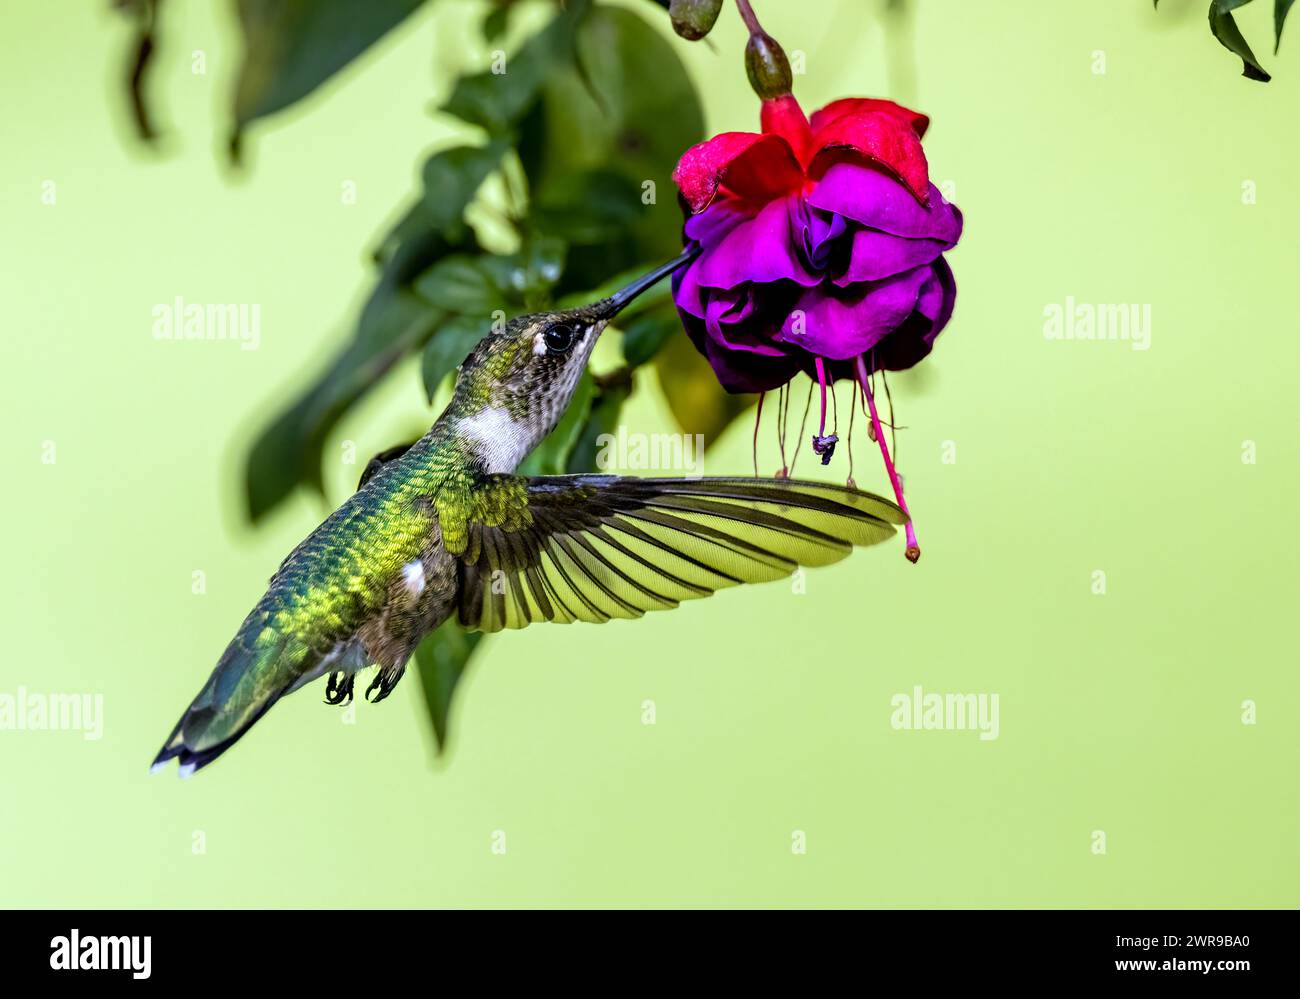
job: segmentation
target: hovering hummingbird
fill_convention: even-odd
[[[855,489],[811,482],[743,477],[645,478],[595,474],[525,477],[514,474],[522,461],[552,430],[569,403],[600,332],[636,296],[691,259],[689,251],[601,301],[581,308],[519,317],[481,340],[460,366],[451,402],[419,442],[382,453],[369,464],[357,491],[289,554],[160,751],[153,769],[176,757],[183,777],[212,762],[244,734],[279,698],[328,673],[326,702],[349,703],[358,670],[378,666],[365,696],[376,703],[392,692],[421,638],[453,615],[467,628],[489,633],[541,621],[572,622],[635,618],[737,584],[778,579],[800,567],[833,563],[857,546],[884,542],[908,517],[890,501]]]

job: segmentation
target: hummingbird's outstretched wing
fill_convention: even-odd
[[[461,520],[443,521],[444,539],[459,559],[459,621],[468,628],[490,632],[540,621],[571,622],[634,618],[737,584],[773,580],[792,574],[799,566],[819,566],[839,560],[856,547],[887,541],[908,518],[895,504],[869,493],[825,483],[756,478],[643,478],[600,475],[534,477],[496,476]]]

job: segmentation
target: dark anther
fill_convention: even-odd
[[[821,462],[824,466],[829,464],[833,455],[838,439],[836,433],[824,436],[813,435],[812,440],[813,452],[821,456]]]

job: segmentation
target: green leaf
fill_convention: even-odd
[[[461,77],[442,109],[447,112],[497,135],[508,134],[537,100],[542,86],[555,68],[572,60],[575,25],[586,13],[590,5],[589,0],[574,0],[543,29],[503,62],[477,74]]]
[[[576,388],[570,404],[554,429],[521,464],[518,474],[528,476],[564,474],[577,437],[587,418],[595,391],[595,383],[589,371],[584,371]]]
[[[428,399],[432,401],[443,382],[462,362],[482,337],[491,331],[491,321],[473,317],[461,316],[442,324],[429,339],[425,346],[422,361],[422,377]]]
[[[484,265],[500,292],[511,302],[527,310],[534,310],[548,306],[551,300],[550,293],[563,272],[567,247],[563,240],[549,236],[532,236],[520,252],[509,255],[493,255],[485,258]]]
[[[623,174],[612,170],[599,169],[577,172],[560,178],[539,193],[530,213],[531,222],[540,230],[559,236],[572,243],[589,244],[608,242],[618,238],[641,214],[639,200],[641,193],[640,186]]]
[[[494,277],[485,264],[483,256],[453,255],[439,261],[418,277],[414,283],[414,290],[432,306],[448,311],[467,314],[477,320],[487,320],[495,310],[504,310],[508,304]]]
[[[675,308],[661,306],[636,316],[624,325],[622,347],[625,362],[632,369],[651,361],[671,338],[684,335],[679,317]]]
[[[549,300],[549,293],[562,273],[565,248],[563,241],[549,237],[533,238],[519,253],[505,255],[487,254],[450,256],[436,263],[416,279],[414,289],[433,306],[451,312],[461,313],[475,319],[490,317],[499,312],[509,313]]]
[[[639,270],[671,258],[681,247],[681,216],[671,175],[680,154],[703,137],[703,117],[698,98],[672,43],[630,10],[599,6],[579,23],[576,39],[577,65],[559,68],[546,81],[541,100],[520,124],[520,159],[526,173],[537,228],[562,234],[571,245],[560,292],[588,291],[622,271]]]
[[[1243,76],[1262,82],[1267,82],[1272,78],[1261,66],[1250,47],[1242,35],[1230,11],[1251,2],[1251,0],[1213,0],[1210,8],[1209,17],[1211,31],[1221,43],[1243,61]]]
[[[285,108],[309,94],[411,14],[423,0],[291,0],[238,0],[237,8],[244,41],[244,53],[236,87],[234,103],[235,130],[230,144],[237,159],[240,137],[250,122]]]
[[[116,6],[125,15],[134,18],[136,28],[133,40],[133,50],[126,82],[131,109],[131,115],[138,137],[145,142],[153,142],[158,136],[146,91],[145,82],[151,68],[157,47],[157,29],[159,0],[118,0]]]
[[[1275,45],[1275,55],[1280,48],[1280,42],[1284,24],[1294,0],[1275,0],[1274,16],[1276,40]]]
[[[257,522],[303,482],[322,492],[321,455],[326,438],[343,414],[382,379],[399,360],[422,343],[439,321],[439,315],[408,292],[398,291],[374,301],[378,307],[363,318],[356,337],[303,394],[258,437],[248,455],[245,477],[247,507],[251,521]]]
[[[505,34],[509,27],[511,8],[507,3],[490,10],[484,17],[481,28],[485,41],[495,41]]]
[[[500,166],[510,144],[498,139],[481,146],[455,147],[433,154],[422,167],[422,187],[420,198],[381,242],[375,254],[376,261],[382,263],[389,260],[398,247],[410,241],[435,233],[450,245],[470,240],[470,231],[464,219],[465,210],[489,175]]]
[[[422,641],[416,650],[415,659],[426,706],[433,726],[439,753],[445,752],[448,743],[450,710],[455,691],[482,636],[479,632],[467,632],[454,620],[448,620]]]

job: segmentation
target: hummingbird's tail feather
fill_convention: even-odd
[[[153,762],[154,771],[176,758],[183,777],[209,764],[244,735],[278,699],[318,673],[326,658],[314,653],[306,644],[265,624],[265,616],[255,611],[223,654],[211,676],[178,723]]]

